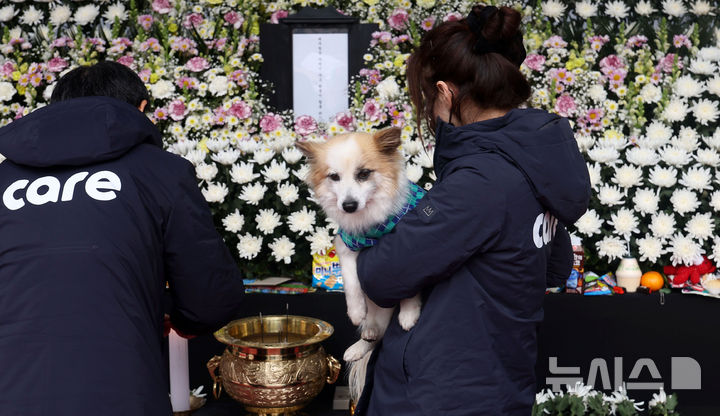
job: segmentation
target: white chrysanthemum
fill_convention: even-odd
[[[65,23],[71,18],[72,14],[72,10],[68,6],[62,5],[58,5],[52,9],[50,13],[50,22],[56,27]]]
[[[303,164],[299,169],[293,171],[293,173],[296,177],[302,181],[305,181],[310,172],[310,168],[307,164]]]
[[[650,83],[649,83],[642,87],[640,92],[640,96],[645,103],[655,103],[659,101],[662,97],[662,92],[661,88]]]
[[[600,233],[602,225],[604,221],[599,217],[595,210],[590,209],[574,223],[577,230],[583,235],[590,236],[595,234]]]
[[[716,76],[706,81],[706,87],[708,92],[717,96],[720,96],[720,76]]]
[[[657,211],[659,202],[659,197],[655,191],[648,189],[638,189],[633,199],[634,209],[644,215],[649,214],[653,214]]]
[[[29,6],[31,7],[27,8],[20,18],[20,22],[27,25],[36,25],[44,19],[44,15],[42,11],[37,9],[33,6]]]
[[[150,91],[152,95],[155,99],[162,99],[169,98],[173,94],[175,87],[173,83],[167,80],[160,80],[150,86]]]
[[[299,233],[301,235],[312,231],[315,224],[316,218],[316,213],[313,211],[309,211],[305,205],[302,210],[291,213],[288,218],[287,222],[289,227],[291,231]]]
[[[709,61],[704,60],[700,59],[693,59],[690,64],[689,68],[688,68],[690,72],[697,74],[707,75],[711,75],[715,73],[717,69],[716,65]]]
[[[676,223],[673,215],[668,213],[660,212],[653,215],[651,220],[650,229],[655,236],[662,239],[668,238],[675,233],[675,227]]]
[[[653,263],[660,259],[660,256],[665,253],[662,240],[654,237],[646,236],[642,238],[639,238],[635,241],[637,246],[638,251],[640,255],[640,261],[648,261]]]
[[[90,23],[94,21],[99,14],[100,10],[98,6],[90,4],[78,8],[75,13],[74,17],[74,21],[79,25],[83,26]]]
[[[675,185],[677,181],[677,169],[670,167],[664,168],[659,166],[655,166],[650,172],[649,179],[650,183],[659,187],[664,187],[669,188]]]
[[[601,165],[597,163],[589,164],[587,166],[590,179],[591,186],[595,189],[602,183],[601,170]]]
[[[672,99],[663,110],[661,117],[665,120],[669,122],[678,122],[684,120],[689,110],[689,108],[685,101],[678,99]]]
[[[590,98],[599,103],[604,102],[607,98],[607,92],[603,86],[598,84],[594,84],[588,89],[587,93]]]
[[[711,194],[711,195],[709,203],[715,212],[720,212],[720,191],[716,191]]]
[[[692,8],[692,12],[696,15],[700,16],[703,15],[707,15],[713,12],[713,6],[709,2],[702,0],[698,0],[693,3]]]
[[[4,7],[0,8],[0,22],[5,22],[9,21],[13,19],[16,13],[15,8],[11,5],[9,5]]]
[[[333,238],[328,229],[324,227],[317,227],[314,232],[310,235],[306,237],[306,240],[310,242],[310,248],[311,254],[325,254],[333,245]]]
[[[695,155],[694,158],[697,162],[707,166],[714,167],[718,167],[720,164],[720,154],[712,149],[699,149]]]
[[[604,131],[603,136],[598,141],[598,147],[611,147],[618,150],[622,149],[627,146],[628,142],[626,137],[622,133],[617,130],[613,129],[608,129]]]
[[[670,16],[675,17],[680,17],[685,14],[687,10],[685,6],[681,0],[664,0],[662,4],[663,12]]]
[[[672,203],[674,211],[678,214],[683,215],[687,213],[693,212],[696,210],[700,203],[695,192],[685,189],[677,189],[673,191],[670,201]]]
[[[222,183],[217,184],[215,183],[209,183],[207,187],[201,191],[207,202],[223,202],[229,191],[226,185]]]
[[[649,1],[642,0],[637,3],[635,7],[635,11],[640,15],[645,16],[649,15],[655,12],[656,11],[652,5]]]
[[[659,121],[653,121],[646,129],[645,134],[645,138],[647,139],[649,146],[653,148],[657,148],[662,146],[669,142],[672,136],[673,132],[671,128],[663,123]]]
[[[716,264],[720,259],[720,238],[715,237],[713,241],[712,252],[708,257],[713,260],[714,260]]]
[[[109,6],[103,16],[110,22],[114,22],[116,18],[120,21],[125,21],[127,18],[127,12],[125,6],[119,2]]]
[[[254,173],[254,164],[250,162],[242,162],[238,165],[233,165],[233,166],[230,172],[231,180],[236,183],[240,184],[244,184],[252,181],[261,176],[260,174]]]
[[[218,172],[218,167],[214,164],[209,164],[201,163],[195,167],[196,175],[200,179],[206,181],[210,181],[214,179]]]
[[[720,61],[720,47],[714,46],[705,47],[701,48],[698,52],[698,58],[708,61]]]
[[[607,257],[609,261],[611,261],[617,258],[620,258],[627,254],[626,242],[617,237],[606,237],[596,243],[596,247],[598,251],[598,255],[602,257]]]
[[[183,157],[194,165],[197,166],[205,161],[206,156],[206,152],[200,149],[194,149],[196,150],[191,150],[186,153]]]
[[[272,209],[260,209],[258,213],[255,218],[258,230],[264,234],[271,234],[278,226],[282,224],[280,215]]]
[[[688,221],[685,227],[685,231],[692,237],[703,242],[714,235],[714,221],[711,216],[711,213],[705,213],[703,214],[696,214]]]
[[[282,203],[286,206],[288,206],[299,198],[299,188],[295,185],[287,183],[283,183],[278,186],[278,195],[281,199]]]
[[[239,213],[238,209],[234,209],[236,210],[222,219],[223,226],[227,232],[236,233],[240,232],[244,224],[244,216]]]
[[[384,101],[390,101],[394,99],[400,95],[401,91],[399,86],[396,81],[394,76],[389,76],[382,81],[376,85],[375,89],[379,97]]]
[[[264,177],[265,182],[280,182],[288,178],[289,178],[290,172],[286,165],[284,161],[279,163],[277,160],[273,160],[270,165],[267,166],[261,171],[265,178]]]
[[[263,198],[268,188],[261,183],[255,183],[253,184],[249,184],[244,186],[239,197],[240,199],[245,201],[251,205],[258,205]]]
[[[633,164],[640,166],[648,166],[655,165],[659,161],[659,157],[655,151],[651,148],[639,147],[634,147],[626,151],[626,157],[627,161]]]
[[[668,245],[668,252],[671,253],[671,262],[675,265],[683,264],[684,265],[694,265],[698,260],[702,260],[702,255],[704,252],[703,248],[691,237],[678,233],[671,238]]]
[[[433,167],[433,160],[434,150],[428,151],[422,151],[412,158],[412,162],[424,168],[428,169]]]
[[[275,155],[274,151],[268,148],[258,148],[254,153],[253,160],[257,163],[261,165],[273,159]]]
[[[228,149],[219,152],[211,156],[212,160],[223,165],[233,165],[241,155],[240,151],[235,149]]]
[[[708,146],[716,150],[720,150],[720,129],[717,129],[713,135],[713,136],[708,137],[704,137],[703,140]]]
[[[294,164],[298,162],[303,156],[299,149],[293,146],[294,147],[288,147],[283,150],[281,154],[284,160],[290,164]]]
[[[682,126],[677,137],[672,140],[672,145],[688,152],[694,152],[697,148],[699,146],[698,139],[699,136],[697,131],[693,128],[688,126]]]
[[[255,140],[251,139],[246,139],[238,141],[237,146],[239,150],[245,154],[254,153],[260,148],[261,144]]]
[[[708,190],[712,189],[712,174],[708,168],[695,167],[691,167],[684,172],[682,177],[679,182],[681,184],[693,190]]]
[[[702,82],[697,81],[696,79],[689,75],[684,75],[677,79],[674,85],[674,93],[679,96],[688,98],[689,97],[696,97],[701,95],[704,87]]]
[[[276,262],[282,262],[286,264],[291,264],[291,258],[295,253],[295,245],[287,236],[283,236],[279,238],[275,238],[272,243],[268,244],[268,247],[272,250],[272,254]]]
[[[413,182],[418,182],[421,178],[424,172],[422,168],[419,166],[413,163],[407,163],[406,166],[406,174],[409,180]]]
[[[605,185],[601,186],[597,194],[599,201],[604,205],[610,206],[619,205],[623,203],[624,194],[617,186]]]
[[[591,149],[587,152],[588,156],[594,161],[603,164],[610,164],[618,160],[620,156],[618,150],[612,147],[604,146],[597,146],[597,145]]]
[[[611,182],[618,184],[622,188],[630,188],[638,185],[642,182],[643,176],[642,169],[631,165],[623,165],[615,168],[615,172]]]
[[[216,76],[210,83],[208,87],[208,91],[216,96],[225,96],[228,92],[228,90],[231,84],[226,76]]]
[[[717,101],[713,101],[708,99],[701,99],[696,102],[692,108],[693,114],[695,118],[699,123],[703,125],[707,125],[715,122],[720,114]]]
[[[564,14],[566,7],[562,2],[555,0],[547,0],[541,3],[541,8],[542,14],[548,17],[552,18],[556,18],[556,19],[560,17]]]
[[[579,149],[582,152],[587,152],[591,148],[592,148],[595,143],[595,139],[590,135],[579,132],[575,134],[575,138]]]
[[[618,1],[612,1],[607,3],[605,7],[605,14],[617,20],[621,20],[627,17],[629,10],[624,1],[616,0]]]
[[[406,156],[413,156],[419,153],[424,148],[422,143],[418,140],[407,140],[403,142],[401,147],[403,152]]]
[[[220,152],[228,147],[230,143],[229,140],[222,138],[215,138],[206,141],[206,146],[208,150],[214,153]]]
[[[659,154],[662,160],[669,165],[680,167],[682,167],[688,164],[692,161],[692,155],[688,152],[684,150],[674,146],[667,146],[659,150]]]
[[[17,91],[14,86],[11,82],[2,81],[0,84],[0,102],[10,101],[13,97]]]
[[[575,8],[577,15],[584,19],[592,17],[596,15],[598,10],[597,5],[590,1],[579,1],[575,6]]]
[[[623,236],[627,239],[632,234],[637,234],[640,232],[638,228],[638,220],[630,209],[626,208],[622,208],[611,215],[611,219],[607,223],[614,226],[614,234]]]
[[[262,248],[262,237],[255,237],[248,233],[247,233],[240,237],[239,242],[237,246],[238,253],[240,258],[248,260],[252,260],[258,255]]]

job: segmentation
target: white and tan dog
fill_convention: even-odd
[[[316,201],[320,204],[327,216],[336,222],[342,230],[351,235],[360,235],[402,210],[408,198],[409,184],[405,171],[405,161],[399,148],[401,132],[399,128],[389,128],[373,134],[356,132],[336,136],[323,143],[313,142],[299,142],[295,144],[308,159],[310,172],[306,180],[314,191]],[[394,308],[382,308],[373,303],[362,291],[357,274],[356,262],[359,251],[351,251],[338,234],[334,241],[340,264],[349,317],[354,324],[360,326],[361,339],[346,350],[343,358],[350,366],[349,384],[352,398],[357,401],[363,388],[367,363],[375,344],[384,334],[390,322]],[[420,295],[400,302],[399,322],[406,331],[412,328],[419,318],[421,307]]]

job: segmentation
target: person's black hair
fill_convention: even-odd
[[[81,66],[70,71],[61,77],[57,82],[51,96],[50,103],[54,103],[75,98],[94,96],[108,96],[126,102],[138,108],[144,99],[150,101],[150,96],[144,83],[134,71],[124,65],[111,61],[102,61],[90,66]]]

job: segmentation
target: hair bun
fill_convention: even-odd
[[[520,29],[522,17],[518,11],[506,6],[497,7],[493,6],[482,6],[474,5],[466,20],[467,24],[477,39],[473,51],[478,54],[491,53],[499,53],[518,66],[524,61],[526,54]]]

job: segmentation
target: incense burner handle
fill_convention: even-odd
[[[209,372],[213,380],[213,394],[216,399],[218,399],[222,392],[222,377],[216,374],[216,370],[217,370],[220,364],[222,357],[220,356],[215,356],[208,361],[207,366]]]
[[[328,374],[325,381],[329,384],[333,384],[337,381],[341,368],[341,363],[331,355],[327,353],[326,358],[327,366],[328,370]]]

